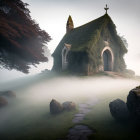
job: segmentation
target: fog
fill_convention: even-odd
[[[9,128],[13,125],[19,125],[24,124],[24,120],[31,120],[37,116],[41,114],[39,113],[43,110],[46,114],[49,113],[49,104],[52,99],[55,99],[61,103],[67,101],[72,101],[76,103],[77,104],[81,102],[85,102],[89,100],[91,101],[95,99],[96,97],[99,101],[102,100],[108,100],[110,101],[117,98],[122,98],[120,99],[126,100],[129,90],[139,85],[140,81],[131,79],[116,78],[114,79],[110,77],[64,77],[54,76],[46,78],[45,75],[39,75],[37,76],[19,80],[14,82],[3,85],[0,86],[0,90],[4,90],[9,89],[13,90],[16,94],[16,98],[14,99],[8,99],[9,103],[8,107],[0,108],[0,131],[4,131],[4,128],[9,127]]]
[[[26,88],[25,90],[21,91],[20,96],[22,96],[26,98],[26,100],[34,102],[40,102],[48,100],[49,101],[54,98],[60,101],[71,100],[73,99],[86,97],[87,98],[91,98],[94,96],[102,96],[102,95],[110,93],[111,94],[116,94],[125,90],[130,89],[134,87],[140,83],[134,80],[119,79],[105,78],[106,77],[98,78],[83,78],[67,77],[69,78],[64,77],[62,78],[56,78],[51,80],[45,81],[38,83],[35,84],[30,87]]]

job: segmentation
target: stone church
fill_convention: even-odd
[[[58,72],[65,71],[72,73],[82,74],[86,75],[90,75],[96,72],[105,71],[123,72],[124,71],[126,67],[125,62],[123,58],[124,54],[128,52],[123,42],[118,34],[117,35],[116,27],[109,15],[107,13],[108,8],[106,5],[105,9],[106,11],[105,15],[102,16],[88,23],[76,28],[74,28],[73,20],[72,19],[70,15],[69,17],[66,26],[66,33],[56,48],[53,54],[52,55],[54,59],[54,63],[53,70]]]

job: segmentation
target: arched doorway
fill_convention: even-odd
[[[103,61],[104,71],[112,71],[112,57],[111,53],[108,49],[104,51],[103,54]]]

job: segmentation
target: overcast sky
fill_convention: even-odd
[[[140,30],[140,0],[22,0],[30,5],[27,7],[30,9],[32,18],[35,19],[42,29],[46,30],[51,36],[53,40],[47,45],[52,53],[64,35],[66,31],[66,22],[69,15],[71,15],[74,23],[74,26],[77,27],[88,22],[97,18],[105,14],[105,9],[104,11],[105,4],[108,4],[109,8],[110,8],[108,12],[108,13],[117,27],[117,30],[120,35],[124,35],[124,36],[127,40],[129,45],[128,48],[128,52],[126,56],[125,54],[125,60],[128,68],[133,70],[138,74],[140,75],[140,47],[139,43],[140,33],[139,28]],[[38,69],[32,69],[31,72],[34,73],[39,71],[45,68],[51,68],[52,66],[52,60],[47,64],[41,64]],[[12,75],[13,77],[18,75],[19,76],[23,76],[23,74],[15,72],[15,71],[10,72],[6,71],[0,71],[0,77],[6,78],[4,74]]]

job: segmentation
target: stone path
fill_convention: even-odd
[[[79,104],[79,112],[76,114],[74,116],[73,120],[72,120],[74,124],[76,124],[73,128],[69,129],[68,134],[65,140],[88,140],[88,136],[95,133],[95,131],[90,129],[88,126],[84,125],[77,124],[79,123],[85,118],[86,114],[88,114],[91,110],[92,106],[93,106],[99,101],[97,100],[99,99],[95,98],[91,100],[86,103]],[[61,140],[63,139],[58,139]]]
[[[82,125],[77,125],[75,126],[69,130],[69,134],[67,136],[67,140],[88,140],[88,136],[94,133],[92,129],[91,131],[88,126]]]
[[[75,115],[73,121],[73,123],[78,123],[83,120],[87,113],[89,113],[91,111],[91,107],[95,105],[98,101],[96,97],[95,99],[91,100],[86,103],[79,104],[79,112],[76,114]]]

